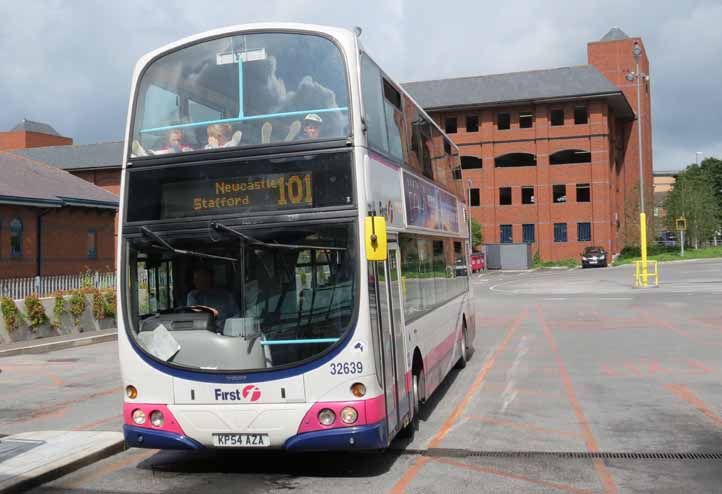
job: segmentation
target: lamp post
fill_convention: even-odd
[[[472,181],[469,177],[467,180],[467,199],[468,203],[467,210],[467,219],[469,235],[468,261],[469,269],[471,266],[471,260],[470,256],[473,251],[473,237],[471,217],[471,210],[470,212],[471,204],[471,191]]]
[[[641,93],[640,86],[642,80],[649,81],[649,76],[640,72],[640,68],[639,64],[642,51],[638,42],[635,42],[632,52],[636,66],[635,72],[628,73],[626,77],[629,82],[636,80],[637,106],[638,146],[639,162],[640,182],[640,242],[642,269],[642,286],[646,287],[648,278],[646,228],[646,219],[644,189],[643,145],[642,140],[642,116]]]

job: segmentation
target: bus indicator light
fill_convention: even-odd
[[[134,386],[130,385],[126,387],[126,394],[129,399],[133,399],[137,398],[138,394],[137,390]]]
[[[354,383],[351,387],[351,391],[354,396],[358,398],[359,398],[363,397],[366,393],[366,388],[364,384],[362,383]]]

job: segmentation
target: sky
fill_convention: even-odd
[[[112,2],[81,0],[0,0],[0,131],[9,130],[24,118],[49,123],[61,134],[83,144],[123,139],[133,66],[140,56],[174,40],[213,28],[256,21],[292,21],[361,28],[364,47],[387,73],[400,82],[520,71],[586,64],[586,42],[599,40],[613,25],[643,39],[650,63],[655,170],[677,170],[695,161],[695,155],[722,157],[722,34],[722,1],[543,0],[492,2],[483,1],[373,0],[350,2],[339,0],[252,1],[248,0],[177,1],[131,0]]]

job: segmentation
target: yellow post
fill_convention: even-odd
[[[646,215],[643,211],[640,214],[640,246],[641,250],[642,272],[642,286],[647,288],[648,284],[648,277],[647,254],[646,224]]]

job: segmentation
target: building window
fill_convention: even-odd
[[[450,141],[449,141],[445,139],[444,142],[444,150],[445,154],[451,154],[452,150]]]
[[[555,152],[550,155],[550,164],[553,165],[587,163],[591,163],[591,152],[577,149],[568,149]]]
[[[498,113],[497,116],[497,129],[500,130],[506,130],[510,129],[510,113]]]
[[[576,106],[574,112],[574,116],[575,124],[588,124],[588,112],[586,106]]]
[[[495,158],[495,167],[507,167],[530,166],[536,166],[536,157],[534,154],[524,153],[509,153]]]
[[[462,180],[462,173],[461,168],[457,167],[452,170],[453,179],[456,180]]]
[[[590,184],[586,183],[587,184],[576,184],[576,202],[590,202],[590,198],[591,194]]]
[[[558,184],[553,186],[553,203],[563,203],[567,202],[566,193],[566,184]]]
[[[446,117],[445,120],[445,132],[448,134],[457,133],[457,118],[455,117]]]
[[[15,218],[9,222],[10,238],[10,255],[14,257],[21,257],[23,254],[23,224],[21,218]]]
[[[519,124],[520,128],[532,128],[533,126],[533,114],[529,112],[521,112],[519,115]]]
[[[580,222],[582,223],[577,223],[577,227],[578,239],[579,242],[587,242],[591,241],[591,223],[587,222]]]
[[[470,202],[471,202],[470,206],[473,207],[479,207],[480,205],[480,192],[479,188],[471,188],[470,191]]]
[[[499,205],[512,205],[512,191],[511,187],[499,187]]]
[[[87,257],[93,259],[97,258],[97,233],[95,229],[89,229],[87,232]]]
[[[480,158],[471,156],[461,156],[461,168],[465,170],[472,169],[482,169],[482,161]]]
[[[521,190],[522,194],[522,204],[535,204],[534,187],[532,186],[522,186]]]
[[[525,243],[535,243],[535,224],[523,224],[522,227],[523,237],[522,241]]]
[[[564,113],[563,109],[552,109],[550,113],[551,126],[560,126],[564,125]]]
[[[500,227],[500,243],[513,243],[513,230],[511,224],[501,224]]]
[[[562,243],[567,241],[567,223],[554,223],[554,242]]]
[[[478,126],[479,121],[478,120],[478,116],[474,116],[468,115],[470,116],[466,116],[466,132],[478,132],[479,127]]]

